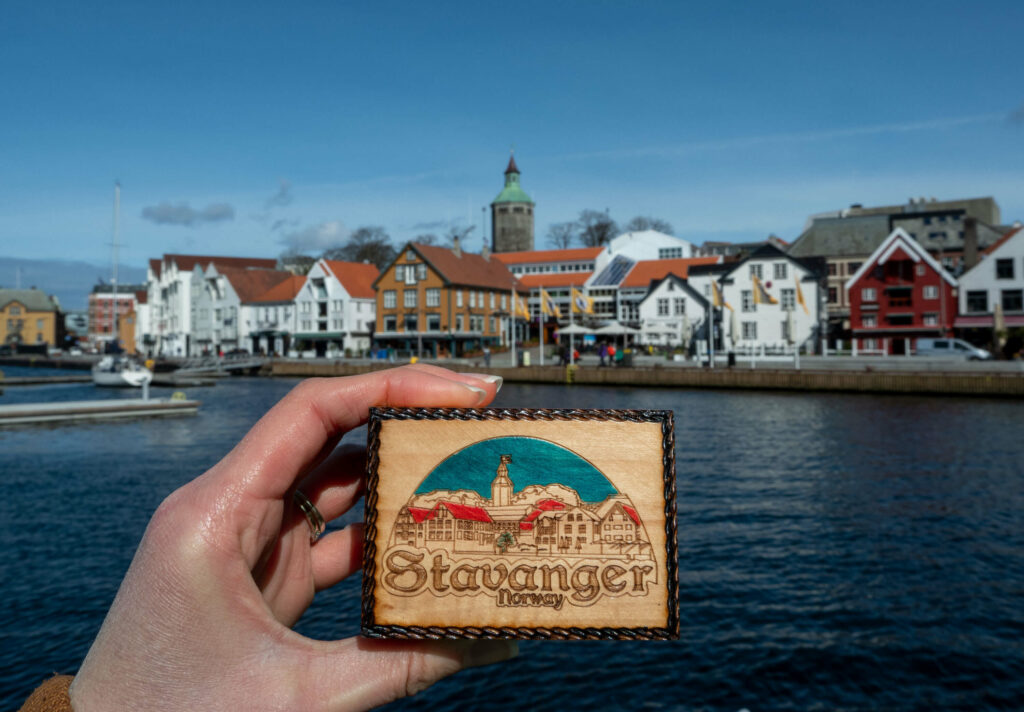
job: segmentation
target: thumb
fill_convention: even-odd
[[[319,685],[327,684],[333,687],[323,699],[330,699],[329,710],[369,709],[422,691],[441,679],[466,668],[489,665],[510,659],[518,655],[518,643],[513,640],[404,641],[374,640],[359,637],[343,641],[344,648],[323,659],[324,667],[315,678]],[[337,689],[339,683],[346,689]]]

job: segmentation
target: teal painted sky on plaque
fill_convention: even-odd
[[[474,490],[487,499],[491,496],[491,484],[495,477],[501,455],[511,455],[512,459],[508,466],[508,475],[513,484],[513,492],[518,492],[532,485],[560,484],[576,490],[582,501],[597,502],[617,493],[616,489],[603,474],[586,459],[566,448],[546,440],[531,437],[509,436],[490,439],[475,443],[449,456],[432,470],[417,489],[415,494],[424,494],[437,490]]]

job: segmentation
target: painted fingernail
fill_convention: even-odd
[[[464,650],[463,657],[463,663],[465,667],[476,667],[489,665],[508,660],[518,656],[519,648],[517,641],[511,640],[476,640]]]

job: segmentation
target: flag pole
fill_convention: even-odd
[[[575,350],[574,348],[573,313],[575,309],[575,300],[574,289],[570,286],[570,348],[569,352],[570,358],[570,365],[575,365],[575,360],[574,356]]]
[[[544,299],[546,292],[543,287],[540,287],[539,298],[541,308],[539,313],[540,337],[540,344],[539,365],[544,367],[544,339],[545,335],[544,312],[545,308]]]
[[[510,287],[509,324],[509,331],[511,360],[510,367],[516,367],[517,365],[515,316],[518,305],[514,284]]]

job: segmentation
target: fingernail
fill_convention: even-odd
[[[472,391],[477,394],[477,403],[479,404],[484,402],[487,397],[487,393],[484,389],[466,384],[462,384],[466,388]]]
[[[517,656],[519,652],[518,642],[513,640],[476,640],[464,650],[463,657],[463,663],[465,667],[476,667],[489,665],[508,660]]]
[[[465,373],[457,374],[461,376],[475,378],[495,385],[495,392],[497,393],[501,389],[503,382],[503,377],[496,375],[465,372]]]

